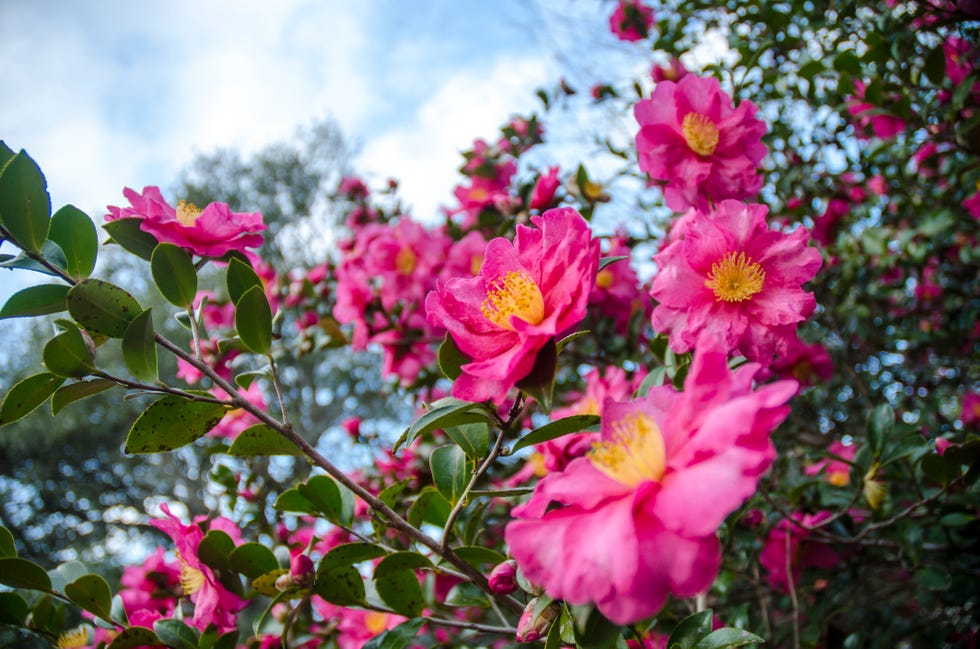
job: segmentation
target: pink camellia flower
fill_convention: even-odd
[[[636,313],[643,311],[649,316],[649,301],[644,297],[645,290],[641,285],[637,274],[627,258],[612,263],[597,273],[595,287],[590,295],[589,302],[592,312],[613,321],[617,332],[622,335],[628,335],[630,323]],[[603,256],[612,257],[630,257],[632,251],[628,245],[628,237],[623,230],[609,238],[609,247]]]
[[[654,64],[651,70],[651,76],[655,82],[668,81],[676,82],[688,74],[689,72],[680,59],[676,57],[672,57],[668,65],[664,66],[659,64]]]
[[[965,426],[980,426],[980,393],[974,392],[967,392],[964,396],[962,400],[960,419]]]
[[[105,215],[106,222],[129,217],[142,219],[141,229],[153,235],[158,241],[175,244],[203,257],[220,257],[230,251],[245,252],[245,248],[257,248],[263,244],[263,236],[258,233],[266,229],[261,213],[233,213],[226,203],[211,203],[202,210],[190,203],[180,201],[176,209],[169,205],[163,197],[158,187],[146,186],[141,195],[130,188],[124,188],[124,195],[130,202],[131,207],[108,206],[109,214]]]
[[[653,258],[660,269],[652,284],[651,296],[660,303],[652,312],[652,324],[656,331],[669,334],[671,350],[682,353],[692,349],[702,332],[711,332],[720,337],[729,351],[737,349],[749,359],[771,364],[773,353],[786,353],[789,339],[795,338],[795,326],[811,314],[816,304],[813,294],[802,290],[802,284],[812,279],[822,262],[819,250],[807,246],[810,234],[802,227],[788,234],[769,229],[766,222],[767,207],[727,200],[722,202],[714,213],[697,215],[684,238],[669,245]]]
[[[534,210],[542,210],[552,207],[556,191],[561,183],[558,166],[551,166],[545,174],[540,175],[533,188],[529,202],[529,209]]]
[[[549,596],[575,605],[594,602],[606,617],[620,625],[650,617],[661,608],[669,594],[688,598],[704,591],[712,584],[720,564],[720,547],[715,533],[724,519],[754,493],[760,476],[768,469],[776,453],[769,434],[790,412],[785,403],[797,391],[795,381],[780,381],[752,391],[753,378],[760,366],[751,362],[734,371],[728,369],[726,352],[717,340],[705,339],[700,344],[681,394],[669,386],[654,386],[647,397],[630,402],[605,402],[601,432],[589,456],[576,459],[562,472],[546,476],[537,486],[530,500],[513,510],[514,519],[504,531],[510,551],[527,580],[542,587]]]
[[[513,243],[503,238],[492,239],[487,245],[479,277],[450,279],[428,294],[424,304],[430,324],[447,329],[461,351],[472,360],[462,366],[462,375],[454,382],[452,393],[454,397],[475,401],[491,400],[501,404],[512,386],[531,372],[538,352],[553,338],[574,326],[585,316],[588,297],[595,280],[599,257],[599,241],[593,237],[585,219],[573,208],[556,208],[530,218],[535,227],[519,225]]]
[[[866,84],[860,80],[854,80],[854,87],[855,93],[847,102],[847,111],[855,118],[857,129],[857,136],[862,139],[869,139],[868,130],[876,137],[883,139],[891,138],[905,130],[906,124],[905,120],[899,117],[884,113],[880,107],[865,101]]]
[[[762,178],[757,169],[767,150],[761,139],[766,131],[766,125],[755,117],[758,108],[750,101],[743,101],[734,109],[731,98],[723,92],[717,79],[687,74],[676,83],[668,80],[657,83],[650,99],[639,101],[634,110],[640,129],[636,137],[639,167],[653,180],[667,183],[663,193],[668,207],[681,213],[691,206],[704,210],[712,203],[728,198],[743,199],[754,197],[762,186]]]
[[[811,476],[824,474],[825,478],[830,484],[840,487],[847,486],[850,482],[851,465],[849,463],[855,456],[857,449],[855,445],[845,446],[841,441],[834,441],[827,449],[828,456],[804,469],[804,473]]]
[[[977,183],[977,192],[963,201],[962,205],[972,217],[980,222],[980,182]]]
[[[655,21],[653,10],[639,0],[619,0],[616,7],[609,20],[610,31],[621,40],[629,42],[635,42],[646,38]]]
[[[195,605],[191,625],[203,630],[212,623],[221,631],[233,630],[236,624],[235,614],[246,606],[246,602],[224,587],[212,570],[198,558],[198,547],[205,534],[198,524],[185,525],[172,513],[165,503],[161,507],[167,518],[150,520],[151,525],[165,533],[174,541],[180,566],[180,586],[182,591]],[[225,531],[234,540],[241,535],[232,522],[219,517],[211,521],[210,528]]]
[[[118,591],[130,620],[135,611],[148,610],[169,615],[174,609],[177,603],[175,593],[179,591],[181,569],[179,565],[165,560],[163,547],[159,547],[139,565],[128,566],[124,568],[120,581],[122,588]]]
[[[242,408],[236,408],[227,412],[218,424],[208,431],[208,437],[219,437],[234,440],[242,431],[260,422],[254,416]],[[264,395],[258,382],[252,382],[246,390],[242,391],[242,396],[250,403],[263,410],[268,408]],[[219,399],[227,399],[228,395],[224,390],[216,386],[211,389],[211,393]]]
[[[827,381],[831,379],[834,371],[833,362],[826,348],[819,343],[807,344],[796,338],[792,338],[787,341],[787,350],[774,359],[772,368],[778,375],[795,379],[803,386],[813,386],[818,380]]]
[[[789,574],[786,567],[790,566],[794,586],[798,585],[804,569],[808,568],[831,569],[840,562],[840,556],[827,545],[807,540],[811,533],[807,528],[815,527],[832,515],[829,511],[822,511],[815,514],[792,513],[792,522],[785,518],[774,528],[770,532],[765,541],[760,557],[760,562],[767,572],[767,579],[772,586],[783,592],[789,592]]]

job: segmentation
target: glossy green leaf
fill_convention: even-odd
[[[193,304],[197,291],[198,280],[196,270],[191,255],[181,247],[168,243],[160,243],[152,253],[150,266],[153,280],[163,296],[172,304],[179,307],[187,307]]]
[[[290,573],[288,568],[280,568],[273,571],[266,573],[255,578],[251,582],[251,587],[258,593],[267,597],[275,597],[282,592],[276,587],[276,582],[282,575]]]
[[[143,310],[136,299],[123,289],[108,282],[95,279],[84,279],[69,291],[67,298],[68,310],[72,317],[88,331],[114,338],[122,338],[125,334],[128,326]]]
[[[122,349],[124,360],[128,369],[138,380],[151,383],[158,380],[158,361],[154,328],[152,318],[152,309],[147,309],[133,320],[127,328],[122,338]]]
[[[386,573],[381,577],[375,577],[374,583],[379,596],[392,610],[408,617],[413,617],[421,615],[424,605],[424,600],[421,585],[415,573],[410,570],[394,570]]]
[[[387,556],[378,563],[374,571],[374,578],[376,579],[384,577],[396,571],[409,570],[414,570],[422,568],[432,568],[433,564],[428,558],[415,552],[404,551],[394,553]]]
[[[536,400],[538,404],[546,413],[550,412],[553,395],[555,378],[557,367],[557,346],[554,338],[550,338],[548,342],[538,351],[531,372],[515,384],[518,388]]]
[[[464,582],[457,584],[451,588],[445,599],[445,604],[449,606],[458,607],[488,607],[489,603],[485,594],[477,587],[473,584]]]
[[[506,561],[506,557],[501,553],[491,549],[478,546],[460,546],[452,550],[462,559],[471,565],[477,568],[484,566],[495,566],[500,563]]]
[[[603,257],[599,260],[598,271],[602,271],[607,267],[612,264],[618,262],[622,260],[627,260],[631,257],[627,256],[613,256],[609,257]]]
[[[484,422],[488,421],[488,415],[481,405],[460,400],[450,399],[443,406],[434,407],[416,420],[400,437],[396,442],[393,450],[397,450],[402,444],[409,444],[421,435],[441,428],[466,424]]]
[[[13,294],[0,309],[0,319],[20,317],[29,317],[61,312],[67,309],[66,299],[70,287],[63,284],[42,284],[23,289]]]
[[[147,261],[151,259],[153,252],[158,244],[157,238],[141,229],[142,218],[122,218],[107,223],[102,226],[109,234],[112,242],[116,243],[125,250]]]
[[[153,646],[161,644],[154,632],[144,627],[133,626],[123,630],[112,640],[107,649],[129,649],[140,648],[146,646]]]
[[[893,408],[886,402],[875,407],[872,411],[869,418],[867,426],[868,441],[869,445],[876,456],[880,453],[891,436],[894,430],[895,420],[895,414]]]
[[[107,620],[111,619],[112,595],[110,587],[106,580],[97,574],[87,574],[66,585],[64,589],[65,595],[73,602],[83,609],[92,613],[97,616]]]
[[[231,553],[235,550],[235,543],[228,534],[220,530],[209,530],[199,543],[198,548],[198,558],[206,565],[216,570],[225,571],[232,569],[230,558]]]
[[[18,246],[25,250],[40,254],[42,246],[47,239],[50,223],[51,206],[45,179],[37,163],[22,149],[18,154],[5,165],[0,176],[0,223],[4,226]]]
[[[60,247],[55,242],[48,240],[41,247],[40,256],[41,260],[31,257],[36,253],[21,253],[13,257],[8,255],[4,256],[4,261],[0,262],[0,268],[29,270],[57,277],[63,272],[66,262],[64,255]]]
[[[27,617],[30,612],[29,606],[21,596],[12,592],[0,592],[0,625],[4,624],[18,626],[23,626]]]
[[[95,371],[93,350],[79,329],[72,327],[55,336],[46,343],[43,349],[42,356],[44,365],[51,373],[64,377],[83,377]]]
[[[380,546],[362,542],[355,542],[340,545],[333,548],[322,558],[317,570],[319,580],[319,574],[324,573],[339,567],[349,567],[365,561],[372,560],[386,555],[387,551]]]
[[[551,624],[545,642],[545,649],[560,649],[562,646],[562,626],[560,620]],[[562,616],[566,616],[567,614],[563,612]]]
[[[16,153],[2,140],[0,140],[0,174],[6,165],[15,157]]]
[[[0,558],[9,557],[16,557],[17,555],[16,547],[14,538],[10,530],[3,526],[0,526]]]
[[[415,643],[415,639],[421,627],[424,623],[424,619],[419,618],[415,618],[402,623],[392,629],[388,630],[373,638],[363,645],[362,649],[405,649],[410,645]]]
[[[762,638],[742,629],[727,627],[715,630],[697,642],[694,649],[729,649],[749,645],[760,644],[764,642]]]
[[[250,265],[236,258],[232,258],[229,262],[226,273],[226,285],[230,301],[236,305],[243,295],[251,289],[255,287],[263,289],[263,283],[257,274]]]
[[[100,393],[118,385],[109,379],[96,378],[86,381],[76,381],[63,386],[57,389],[54,394],[51,401],[51,406],[52,414],[55,415],[68,405],[74,402],[96,394]]]
[[[81,279],[88,277],[94,269],[98,251],[98,236],[93,221],[83,212],[72,205],[65,205],[52,216],[48,237],[60,247],[65,257],[65,270],[72,278]]]
[[[229,455],[245,457],[283,455],[290,456],[298,456],[303,454],[299,448],[276,431],[265,424],[256,424],[243,431],[236,437],[228,451]]]
[[[478,460],[484,457],[490,449],[490,432],[489,425],[485,422],[469,424],[444,428],[444,431],[449,438],[460,447],[472,460]]]
[[[460,447],[453,445],[446,445],[434,449],[430,457],[430,466],[435,485],[439,491],[450,503],[454,504],[458,501],[470,479],[471,474],[465,453]]]
[[[112,620],[126,624],[129,622],[124,603],[121,595],[117,593],[117,594],[113,596],[111,603],[110,612]]]
[[[425,522],[441,527],[447,522],[452,506],[434,487],[426,486],[421,492],[409,508],[408,517],[409,523],[416,527]]]
[[[950,588],[952,584],[952,576],[946,569],[938,565],[920,567],[914,574],[916,580],[923,588],[933,591],[944,591]]]
[[[18,420],[29,414],[46,401],[63,384],[65,379],[50,373],[41,373],[23,379],[11,387],[0,403],[0,427]]]
[[[227,412],[227,408],[219,404],[192,401],[173,395],[168,395],[151,404],[135,421],[128,435],[125,448],[125,453],[136,454],[157,453],[176,449],[191,443],[201,437],[218,424]]]
[[[341,518],[343,504],[339,487],[333,479],[325,475],[312,476],[307,482],[296,486],[299,493],[312,503],[315,508],[329,519],[335,521]]]
[[[462,374],[461,366],[471,361],[465,354],[460,351],[453,338],[447,333],[438,351],[438,362],[440,370],[448,379],[454,380]]]
[[[229,556],[231,568],[251,579],[279,568],[279,563],[272,551],[267,547],[259,543],[251,542],[237,546]]]
[[[251,351],[258,354],[268,355],[271,349],[272,337],[272,312],[267,298],[262,287],[252,287],[244,293],[235,304],[235,327],[239,337],[244,345]]]
[[[584,431],[600,423],[600,417],[593,415],[573,415],[549,423],[528,433],[515,443],[511,449],[513,452],[532,445],[540,443],[572,433]]]
[[[317,508],[304,496],[295,488],[291,488],[281,493],[277,498],[273,506],[278,511],[312,514],[317,513]]]
[[[327,601],[340,606],[354,606],[365,603],[365,591],[363,579],[358,571],[352,566],[337,566],[318,574],[314,586],[314,592]]]
[[[175,649],[197,649],[200,636],[200,631],[187,625],[180,620],[172,618],[159,619],[153,623],[153,628],[154,632],[161,642]]]
[[[667,642],[667,646],[673,649],[676,645],[677,649],[693,649],[701,639],[708,635],[712,629],[712,610],[708,609],[689,616],[678,623],[672,632]]]
[[[593,609],[582,626],[575,625],[575,637],[577,646],[581,649],[613,649],[621,637],[620,626],[613,623],[603,616],[598,609]]]
[[[0,584],[14,588],[22,588],[49,592],[52,586],[51,579],[41,566],[27,560],[15,557],[0,558]]]

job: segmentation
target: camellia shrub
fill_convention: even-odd
[[[158,188],[126,189],[104,217],[104,241],[142,260],[169,313],[146,308],[126,287],[93,276],[101,238],[93,220],[70,204],[52,213],[43,173],[28,153],[0,145],[0,236],[19,250],[0,265],[52,278],[9,297],[0,318],[56,317],[37,372],[13,385],[0,403],[0,425],[13,424],[43,405],[55,412],[103,391],[146,402],[125,438],[124,454],[157,454],[192,445],[237,459],[275,457],[299,477],[286,489],[268,489],[269,462],[245,462],[229,485],[238,505],[189,519],[176,501],[147,512],[161,544],[111,582],[79,565],[45,566],[17,555],[24,542],[0,527],[0,623],[8,637],[66,647],[285,648],[499,647],[538,642],[548,647],[635,648],[975,646],[980,628],[980,527],[977,491],[980,413],[980,224],[980,8],[973,2],[664,2],[619,1],[605,4],[610,43],[649,58],[644,78],[596,78],[591,93],[578,93],[569,79],[541,92],[542,114],[513,118],[492,141],[477,140],[464,154],[454,204],[437,220],[390,209],[395,182],[380,192],[358,177],[343,178],[335,194],[348,208],[337,250],[312,268],[273,268],[262,260],[262,214],[165,198]],[[416,406],[398,431],[380,430],[367,418],[344,421],[349,438],[372,449],[374,460],[354,469],[290,418],[281,369],[287,358],[325,358],[345,348],[382,355],[381,373]],[[634,117],[628,138],[612,123],[596,130],[596,155],[539,168],[530,152],[548,150],[548,131],[572,110]],[[698,67],[690,53],[708,32],[728,36],[729,48]],[[185,333],[168,337],[160,323],[175,314]],[[121,357],[125,375],[105,369]]]

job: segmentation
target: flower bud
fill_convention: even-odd
[[[526,606],[518,623],[516,635],[516,641],[521,643],[532,642],[542,639],[560,612],[560,605],[554,601],[542,610],[536,613],[540,598],[533,598]]]
[[[490,590],[494,593],[500,595],[506,595],[514,592],[517,588],[516,573],[516,562],[512,560],[508,560],[497,565],[492,571],[488,579]]]
[[[308,555],[303,554],[299,554],[292,559],[289,573],[293,584],[302,588],[311,586],[315,578],[315,567]]]

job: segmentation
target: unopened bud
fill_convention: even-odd
[[[506,595],[514,592],[517,588],[516,571],[517,571],[516,562],[512,560],[508,560],[497,565],[492,571],[488,579],[490,590],[494,593],[500,595]]]
[[[302,588],[308,587],[312,585],[315,578],[315,567],[308,555],[300,554],[292,558],[289,575],[293,584]]]
[[[516,635],[516,641],[522,643],[538,641],[544,637],[552,623],[560,613],[560,605],[553,601],[542,610],[536,611],[539,605],[539,598],[534,598],[526,606],[518,623]]]

